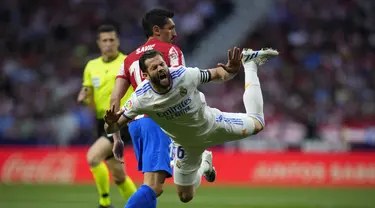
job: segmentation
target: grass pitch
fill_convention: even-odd
[[[204,186],[200,187],[195,198],[191,202],[184,204],[180,202],[175,192],[175,188],[169,184],[166,188],[163,194],[158,201],[158,207],[174,208],[177,207],[185,208],[189,207],[200,208],[248,208],[252,207],[261,208],[358,208],[375,208],[375,189],[365,188],[361,189],[335,188],[299,188],[245,187],[211,186]],[[97,208],[97,203],[96,188],[92,185],[18,185],[14,184],[10,185],[0,184],[0,208]],[[113,205],[118,208],[124,207],[126,201],[121,198],[114,185],[111,190],[111,194]]]

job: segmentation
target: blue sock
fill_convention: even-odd
[[[129,199],[126,205],[125,204],[125,208],[156,208],[156,202],[157,204],[156,196],[155,192],[148,186],[146,185],[142,185]]]

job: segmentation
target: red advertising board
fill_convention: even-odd
[[[214,164],[218,173],[216,184],[253,185],[287,185],[304,186],[308,185],[325,186],[371,186],[375,187],[375,153],[271,153],[267,152],[261,153],[225,153],[219,150],[214,152]],[[0,182],[5,183],[9,182],[16,183],[87,183],[92,182],[92,177],[86,161],[86,156],[87,148],[20,148],[4,147],[0,149]],[[137,182],[142,182],[142,174],[136,170],[137,165],[134,154],[131,148],[127,148],[125,152],[126,164],[127,173]],[[167,181],[171,183],[172,179]]]

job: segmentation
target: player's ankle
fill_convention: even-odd
[[[258,68],[256,63],[253,61],[249,61],[251,62],[248,62],[243,65],[245,70],[248,70],[257,71]]]
[[[204,170],[204,174],[208,174],[212,172],[212,168],[213,169],[211,164],[207,161],[203,161],[205,162]]]

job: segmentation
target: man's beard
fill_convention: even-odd
[[[157,76],[152,76],[150,77],[151,81],[155,86],[159,88],[163,88],[165,89],[169,87],[170,83],[169,81],[168,84],[162,84],[160,79],[159,76],[160,75],[155,75]],[[168,74],[167,77],[166,79],[168,79]]]

